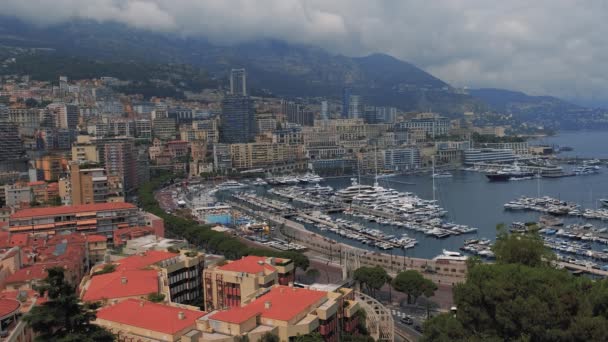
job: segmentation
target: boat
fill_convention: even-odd
[[[491,181],[505,181],[527,179],[532,179],[535,175],[532,171],[525,171],[520,168],[516,163],[512,166],[503,168],[503,169],[493,172],[486,173],[486,177]]]
[[[458,257],[462,257],[462,254],[459,252],[449,251],[445,249],[443,249],[443,255],[447,256]]]
[[[432,176],[434,178],[450,178],[454,176],[451,173],[447,172],[440,172],[438,173],[433,173]]]
[[[602,206],[607,207],[608,207],[608,199],[599,199],[599,200],[602,205]]]
[[[583,175],[596,174],[600,172],[600,170],[599,166],[595,165],[585,165],[577,167],[572,171],[577,175]]]
[[[233,180],[228,180],[218,185],[217,188],[220,190],[226,190],[237,189],[241,188],[246,187],[246,185],[241,183],[239,183]]]

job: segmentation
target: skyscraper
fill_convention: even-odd
[[[342,101],[342,118],[346,118],[350,117],[349,114],[349,108],[350,102],[351,90],[348,86],[343,88]]]
[[[27,171],[27,159],[24,146],[19,135],[18,126],[14,123],[8,121],[8,109],[4,106],[0,105],[0,146],[2,147],[0,150],[0,172],[13,171]]]
[[[226,95],[222,102],[222,112],[220,132],[220,142],[225,143],[245,143],[253,141],[255,137],[255,115],[252,101],[248,96],[230,95]]]
[[[348,118],[364,118],[365,107],[364,107],[362,99],[360,95],[350,95],[348,109],[349,107],[348,114]]]
[[[103,163],[108,176],[118,177],[121,181],[125,193],[129,193],[135,190],[140,183],[140,180],[137,176],[137,157],[136,150],[133,138],[119,137],[121,138],[113,138],[103,139],[98,142],[100,157],[103,156]]]
[[[230,94],[233,95],[243,96],[247,96],[246,73],[246,69],[232,69],[230,77]]]
[[[328,107],[328,102],[326,101],[322,101],[321,104],[321,119],[324,120],[328,120],[329,116]]]

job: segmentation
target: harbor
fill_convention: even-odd
[[[570,253],[559,252],[581,263],[591,261],[603,266],[602,255],[606,246],[605,221],[608,216],[608,210],[603,208],[601,200],[608,198],[608,175],[602,162],[598,164],[591,158],[580,159],[576,165],[560,164],[567,173],[578,167],[598,166],[600,171],[574,177],[543,177],[504,182],[490,181],[484,172],[472,172],[458,169],[449,171],[450,177],[437,175],[448,172],[437,172],[435,178],[427,172],[404,175],[343,177],[321,178],[312,173],[218,182],[208,191],[217,203],[233,201],[254,203],[255,211],[266,211],[301,224],[309,231],[352,246],[373,251],[401,250],[409,256],[424,258],[432,258],[446,251],[459,251],[491,259],[491,251],[487,245],[470,245],[466,241],[495,241],[497,224],[503,223],[515,230],[510,223],[520,223],[517,229],[525,229],[525,223],[538,222],[541,235],[547,238],[589,243],[581,247],[591,247],[588,251],[600,253],[596,259]],[[515,204],[515,208],[506,208],[507,203]],[[460,248],[468,246],[470,253]],[[554,241],[554,247],[561,245]]]

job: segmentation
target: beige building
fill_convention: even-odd
[[[286,259],[272,258],[248,256],[241,259],[229,262],[225,265],[210,267],[204,271],[205,310],[211,310],[232,307],[238,307],[254,298],[262,292],[276,284],[286,285],[293,281],[295,273],[293,261]]]
[[[304,145],[295,145],[268,143],[244,143],[240,144],[230,144],[230,152],[232,167],[241,170],[261,168],[268,168],[277,165],[291,163],[306,160],[307,157]]]
[[[89,204],[94,203],[102,203],[107,201],[108,191],[108,178],[104,168],[94,167],[90,167],[85,165],[81,165],[76,162],[70,162],[70,169],[71,195],[71,201],[73,205]]]
[[[359,324],[357,312],[360,308],[351,289],[340,289],[334,292],[320,291],[276,285],[259,297],[252,300],[241,307],[221,311],[203,312],[187,306],[171,304],[157,304],[135,299],[129,299],[103,308],[98,311],[95,323],[108,329],[118,336],[118,341],[140,341],[234,342],[241,341],[245,338],[249,341],[258,342],[265,333],[274,335],[284,342],[290,341],[297,336],[318,332],[327,342],[338,342],[342,333],[353,333]]]
[[[100,161],[99,156],[99,152],[96,144],[92,142],[91,137],[87,135],[79,135],[76,142],[72,146],[72,161],[82,162],[86,162],[99,163]]]

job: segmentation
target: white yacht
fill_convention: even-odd
[[[595,174],[600,172],[600,167],[596,165],[584,165],[582,166],[577,167],[572,171],[577,175],[582,175]]]
[[[373,190],[373,186],[359,184],[356,179],[352,178],[352,185],[346,188],[340,190],[336,192],[336,196],[343,201],[348,203],[352,202],[353,198],[361,193],[361,192]]]
[[[241,188],[246,187],[246,185],[235,181],[233,180],[228,180],[218,185],[217,188],[220,190],[226,190],[237,189]]]
[[[454,176],[449,172],[438,172],[440,173],[436,173],[432,174],[432,177],[435,178],[450,178]]]

